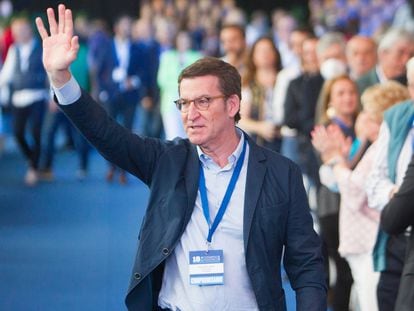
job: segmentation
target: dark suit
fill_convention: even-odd
[[[151,78],[151,67],[150,56],[148,55],[148,51],[144,45],[140,43],[135,43],[131,42],[129,48],[129,55],[127,71],[127,77],[138,77],[140,82],[138,86],[127,91],[120,88],[120,84],[113,80],[113,71],[119,64],[119,58],[116,51],[114,40],[105,41],[103,38],[100,43],[101,49],[96,48],[96,51],[91,51],[93,59],[92,59],[96,73],[97,85],[100,99],[104,102],[111,102],[121,93],[130,92],[135,99],[135,103],[139,103],[139,97],[148,95],[151,96],[153,89],[150,82]]]
[[[156,310],[158,296],[161,286],[163,270],[166,258],[170,256],[181,237],[192,215],[198,190],[199,159],[195,146],[185,139],[178,139],[167,142],[151,138],[142,138],[126,130],[107,116],[102,108],[84,93],[78,102],[62,108],[79,129],[102,154],[107,159],[139,178],[150,187],[151,193],[146,213],[141,228],[138,247],[131,282],[126,301],[129,310]],[[269,150],[257,146],[251,139],[247,138],[250,146],[244,212],[244,243],[247,270],[260,310],[286,310],[285,300],[280,272],[282,255],[284,250],[284,264],[293,288],[296,292],[298,310],[326,310],[326,288],[320,240],[314,231],[299,168],[289,160]]]
[[[409,165],[403,182],[399,190],[384,209],[381,215],[381,226],[383,230],[390,234],[399,234],[405,231],[407,227],[414,225],[414,156],[413,156]],[[398,295],[395,307],[395,311],[413,311],[414,301],[414,234],[412,230],[409,243],[399,288]]]
[[[320,91],[323,85],[324,81],[323,77],[319,73],[314,75],[307,74],[303,74],[291,81],[288,87],[284,106],[285,110],[284,123],[291,128],[298,130],[299,154],[299,159],[298,163],[301,168],[303,173],[307,175],[318,188],[319,184],[319,165],[311,143],[310,134],[315,125],[315,117],[316,107]]]

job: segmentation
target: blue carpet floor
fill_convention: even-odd
[[[76,180],[77,158],[73,152],[59,152],[56,158],[55,165],[56,180],[51,183],[41,183],[33,188],[26,187],[23,183],[25,168],[23,159],[17,151],[7,149],[0,158],[0,311],[7,311],[96,311],[110,311],[125,310],[124,299],[128,284],[136,247],[138,233],[149,191],[139,180],[130,177],[128,185],[122,186],[115,182],[110,184],[104,181],[106,163],[96,152],[92,152],[89,174],[86,180],[81,182]],[[294,310],[294,295],[286,281],[286,290],[289,309]]]

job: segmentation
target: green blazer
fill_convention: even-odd
[[[161,54],[160,63],[157,77],[158,85],[160,89],[161,103],[161,110],[162,114],[167,113],[173,109],[176,109],[173,102],[174,100],[178,99],[178,93],[177,84],[178,77],[181,71],[186,67],[190,65],[203,56],[198,52],[190,50],[185,52],[183,55],[184,62],[180,63],[180,57],[179,53],[175,50],[165,51],[165,52]]]
[[[358,89],[360,95],[362,95],[363,91],[369,87],[376,84],[380,83],[379,77],[378,76],[376,72],[376,68],[374,68],[371,70],[363,76],[361,77],[356,81]]]

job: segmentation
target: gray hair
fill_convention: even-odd
[[[414,37],[413,33],[412,33],[400,28],[390,28],[382,37],[379,42],[378,47],[378,52],[381,52],[392,48],[397,42],[402,41],[407,41],[411,42],[414,41]]]
[[[316,51],[319,58],[321,54],[322,54],[331,46],[335,44],[338,44],[342,46],[345,52],[346,42],[345,37],[342,33],[338,32],[329,32],[325,34],[318,40]]]

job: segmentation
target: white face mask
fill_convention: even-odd
[[[347,74],[347,65],[342,61],[337,59],[331,58],[324,61],[321,66],[320,69],[321,74],[325,80],[329,80],[339,76]]]

